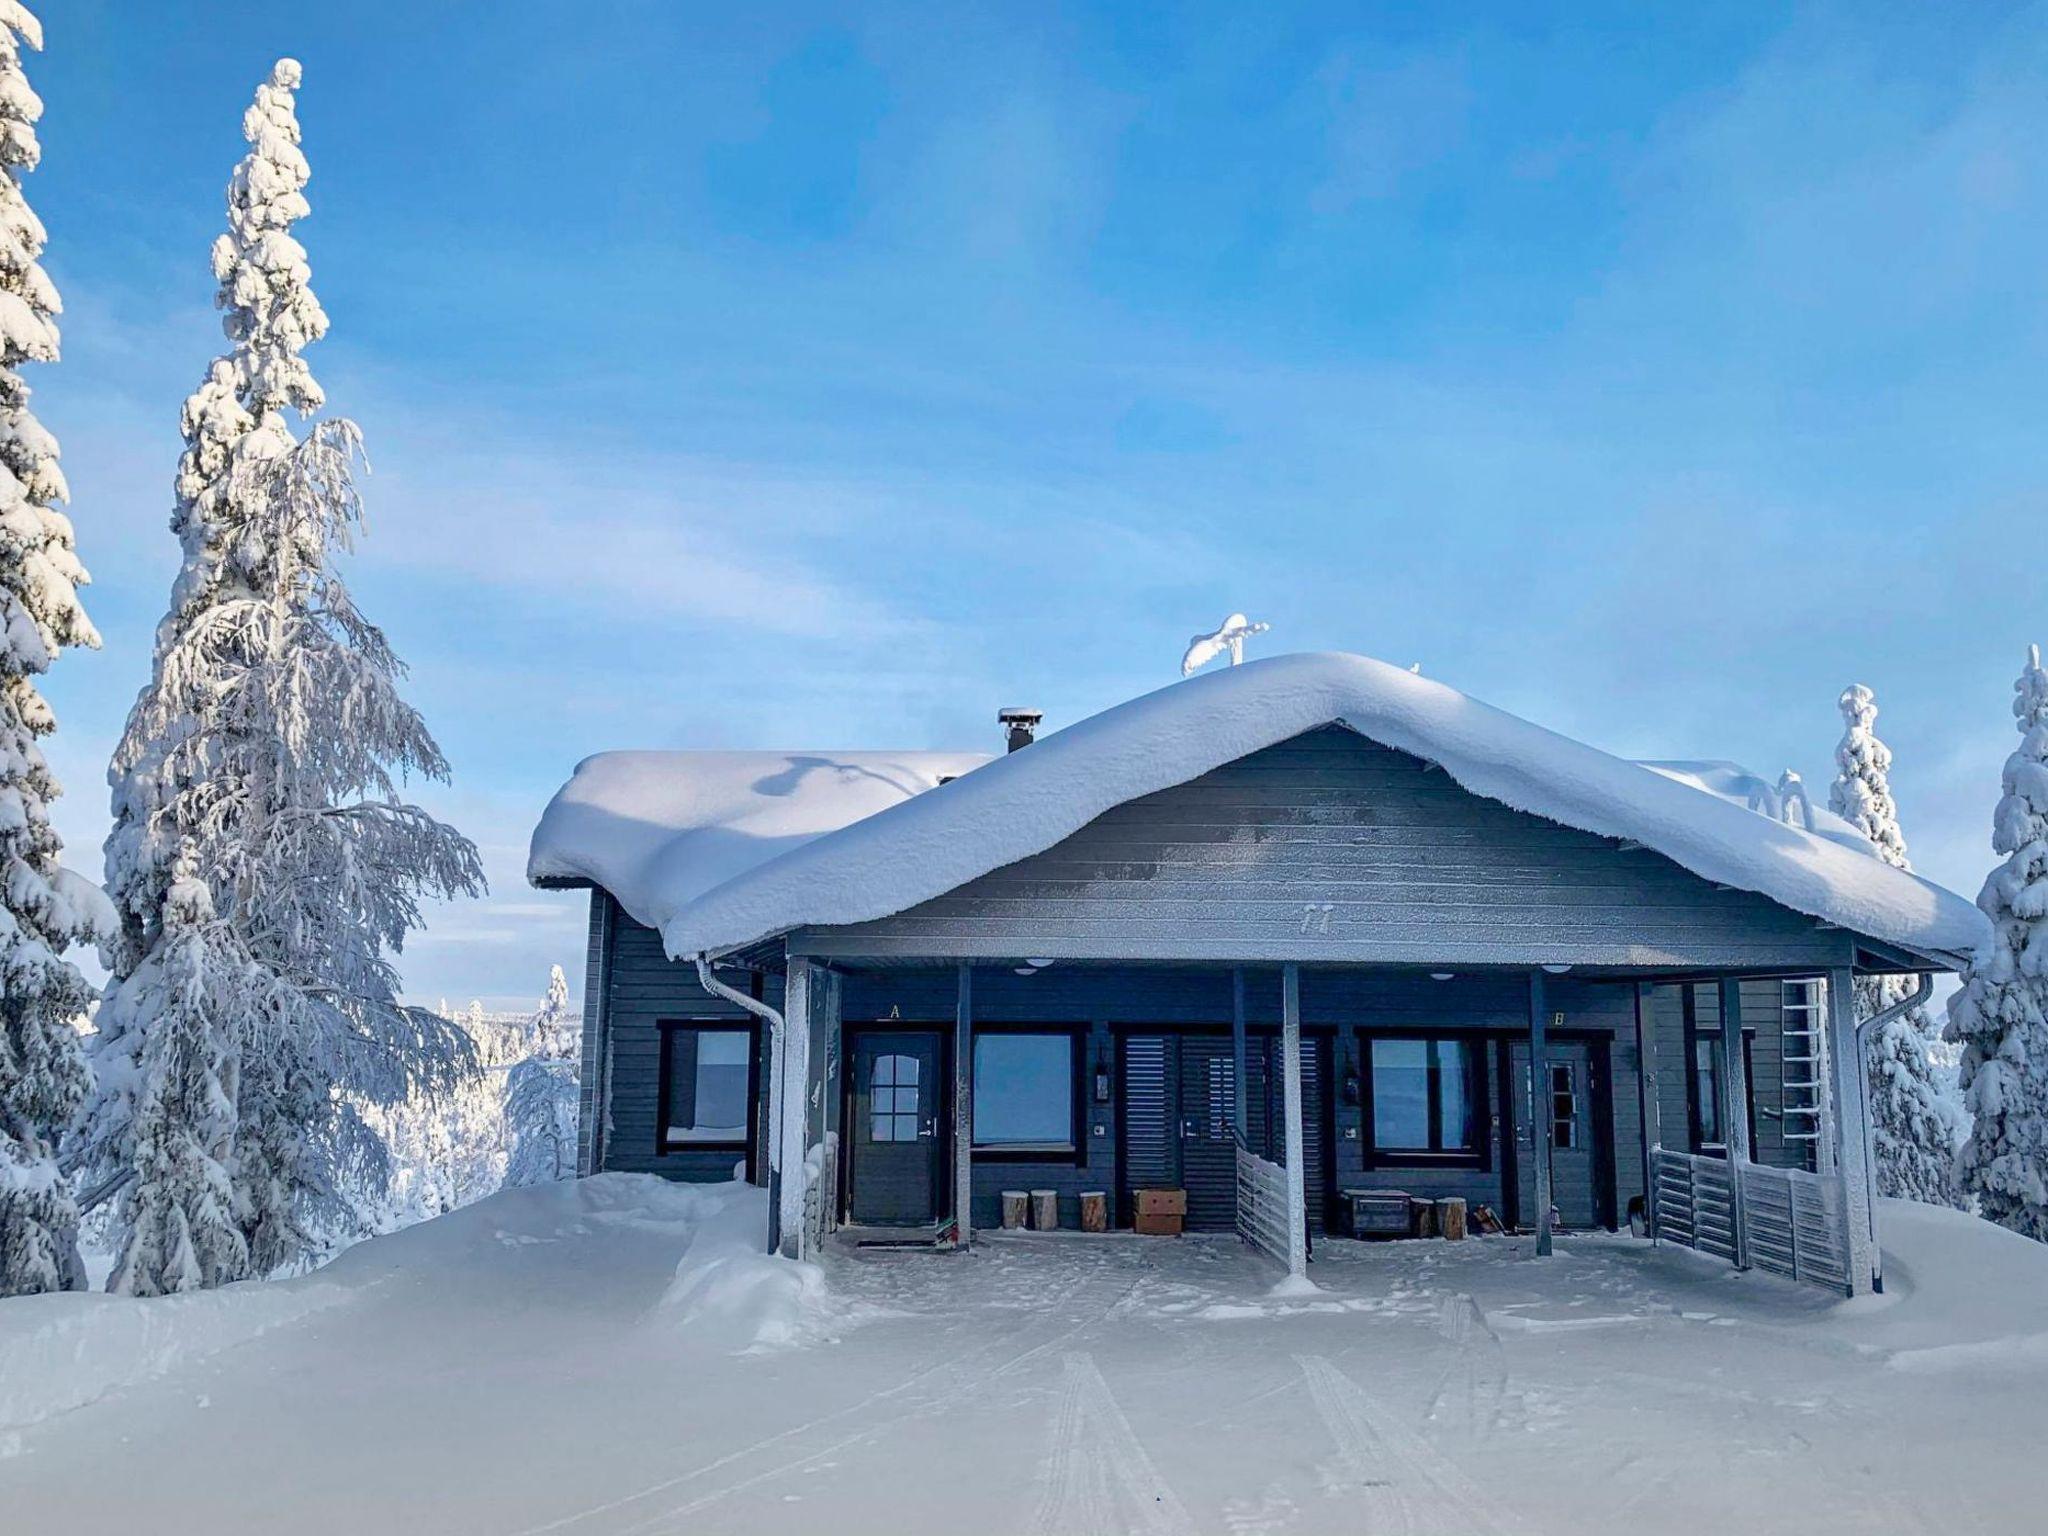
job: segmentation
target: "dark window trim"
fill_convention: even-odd
[[[1485,1031],[1419,1027],[1360,1029],[1357,1033],[1359,1048],[1362,1162],[1365,1168],[1463,1169],[1492,1171],[1491,1067]],[[1378,1146],[1372,1043],[1379,1040],[1443,1040],[1467,1046],[1467,1109],[1475,1143],[1470,1150],[1384,1149]],[[1429,1111],[1433,1127],[1440,1113],[1435,1094],[1436,1067],[1432,1066]]]
[[[1700,1135],[1700,1097],[1696,1047],[1702,1040],[1712,1046],[1717,1064],[1717,1088],[1725,1116],[1728,1078],[1725,1063],[1720,1060],[1722,1036],[1717,1003],[1715,1020],[1710,1024],[1699,1023],[1695,986],[1686,985],[1681,992],[1687,1108],[1687,1145],[1692,1154],[1712,1158],[1726,1158],[1726,1142],[1706,1143]],[[1754,1050],[1757,1026],[1745,1024],[1742,1028],[1743,1049],[1747,1095],[1746,1114],[1752,1159],[1757,1148],[1757,1121],[1754,1064]]]
[[[973,1023],[969,1052],[984,1033],[992,1035],[1066,1035],[1072,1043],[1070,1062],[1070,1145],[1029,1147],[993,1146],[976,1141],[970,1149],[975,1163],[1006,1164],[1033,1164],[1084,1167],[1088,1164],[1087,1086],[1090,1073],[1088,1044],[1093,1025],[1087,1022],[1005,1020]],[[970,1094],[979,1080],[972,1077],[973,1066],[970,1054]]]
[[[659,1038],[657,1108],[654,1130],[655,1157],[668,1157],[707,1153],[744,1155],[747,1181],[755,1181],[760,1134],[762,1042],[759,1022],[753,1018],[726,1016],[661,1018],[655,1022]],[[673,1046],[674,1035],[683,1030],[741,1032],[749,1037],[746,1141],[696,1142],[670,1145],[667,1135],[670,1108]]]

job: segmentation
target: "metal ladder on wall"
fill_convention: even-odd
[[[1802,1150],[1807,1171],[1823,1172],[1823,1161],[1831,1162],[1832,1142],[1829,1132],[1829,1079],[1827,1059],[1825,981],[1817,979],[1781,981],[1782,1105],[1784,1143]]]

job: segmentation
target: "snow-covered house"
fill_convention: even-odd
[[[1665,1234],[1734,1259],[1862,1291],[1876,1269],[1851,978],[1954,970],[1984,931],[1971,903],[1882,861],[1849,825],[1725,764],[1639,764],[1567,739],[1424,678],[1357,655],[1279,656],[1178,683],[1041,738],[1013,711],[1007,754],[630,752],[588,758],[546,810],[532,842],[533,883],[592,891],[583,1068],[582,1167],[774,1181],[784,1251],[803,1252],[826,1236],[963,1243],[997,1219],[1003,1190],[1055,1190],[1067,1226],[1085,1193],[1104,1192],[1114,1225],[1129,1222],[1139,1189],[1185,1190],[1188,1227],[1239,1231],[1298,1269],[1322,1234],[1348,1232],[1364,1191],[1464,1201],[1522,1229],[1613,1227],[1640,1209]]]

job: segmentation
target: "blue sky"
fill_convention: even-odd
[[[300,226],[334,333],[311,354],[335,410],[364,424],[374,465],[371,532],[352,569],[361,602],[391,631],[457,777],[424,797],[486,847],[492,897],[438,914],[405,959],[416,996],[519,1002],[580,955],[581,901],[527,891],[519,875],[533,817],[580,755],[616,746],[993,746],[998,704],[1036,702],[1056,725],[1170,680],[1185,637],[1238,607],[1274,623],[1264,649],[1361,649],[1626,755],[1730,758],[1825,786],[1846,682],[1875,688],[1919,867],[1973,895],[1985,868],[2013,675],[2048,626],[2043,377],[2048,15],[2041,6],[874,6],[462,3],[69,3],[46,6],[44,166],[29,183],[67,306],[64,362],[35,372],[36,408],[62,441],[104,652],[66,657],[50,680],[73,861],[94,870],[105,825],[104,766],[175,571],[168,517],[179,402],[221,345],[206,262],[248,95],[278,54],[299,57],[313,216]]]

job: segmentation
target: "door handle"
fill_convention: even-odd
[[[919,1135],[921,1139],[930,1139],[936,1135],[936,1118],[923,1122]]]

